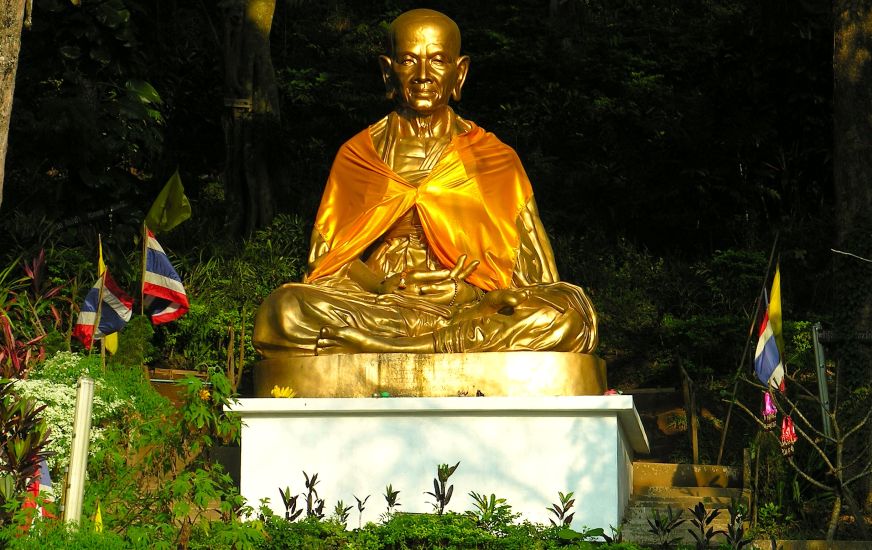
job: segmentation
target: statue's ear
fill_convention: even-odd
[[[451,92],[451,96],[454,101],[459,101],[461,98],[461,89],[465,82],[469,67],[470,59],[468,56],[462,56],[457,59],[456,64],[457,79]]]
[[[386,90],[386,97],[390,100],[394,99],[396,92],[396,88],[393,82],[392,73],[392,66],[393,60],[389,57],[382,54],[379,58],[379,64],[381,69],[382,75]]]

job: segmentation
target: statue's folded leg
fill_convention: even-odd
[[[373,295],[351,289],[336,289],[312,285],[291,283],[278,288],[264,301],[257,313],[253,338],[256,347],[266,359],[276,355],[313,355],[322,327],[349,327],[386,338],[407,336],[408,324],[401,311],[394,307],[382,306],[376,303]]]
[[[508,351],[547,351],[591,353],[597,346],[596,320],[593,308],[581,289],[567,283],[552,283],[525,287],[530,295],[524,302],[507,311],[495,313],[491,310],[473,308],[463,312],[449,325],[438,329],[434,332],[436,351],[442,353]]]

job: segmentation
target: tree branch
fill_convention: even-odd
[[[822,490],[830,492],[838,495],[836,488],[828,486],[818,481],[811,477],[799,468],[795,463],[792,457],[787,458],[788,462],[800,476],[813,485]]]
[[[773,397],[776,401],[776,405],[779,405],[778,401],[783,400],[788,404],[791,410],[789,414],[796,414],[799,419],[819,438],[833,442],[835,442],[835,439],[827,436],[822,432],[816,429],[812,423],[807,419],[792,400],[784,394],[777,392],[772,392]],[[767,387],[757,383],[743,376],[743,380],[747,383],[764,391],[769,391]],[[779,409],[786,412],[787,407],[779,406]],[[819,399],[815,398],[815,402],[820,404]],[[811,438],[806,437],[812,442]],[[795,384],[801,387],[801,384]]]
[[[829,458],[823,450],[803,431],[799,427],[795,426],[795,428],[799,433],[812,447],[822,458],[832,472],[836,471]],[[761,429],[765,429],[764,423],[758,419],[756,415],[747,408],[744,404],[737,400],[734,402],[740,409],[744,411],[750,416],[751,416]],[[772,436],[778,439],[773,433]]]
[[[835,438],[828,436],[816,428],[814,424],[807,418],[797,406],[796,402],[792,400],[784,394],[775,395],[778,392],[773,392],[773,396],[777,404],[780,399],[784,401],[790,406],[790,411],[788,414],[797,418],[815,435],[819,438],[832,442],[836,442]],[[820,404],[820,400],[814,400],[819,404]],[[781,410],[786,412],[786,407]],[[809,437],[805,436],[811,441],[813,440]]]
[[[870,409],[862,420],[856,425],[850,429],[844,434],[844,439],[846,439],[852,435],[866,424],[872,415],[872,407]]]
[[[860,473],[853,476],[842,482],[845,487],[846,486],[862,478],[872,474],[872,458],[870,458],[866,465]]]
[[[794,425],[795,431],[799,433],[817,452],[822,458],[829,468],[832,473],[836,474],[839,470],[834,466],[825,452],[816,444],[812,438],[801,429],[798,425]]]

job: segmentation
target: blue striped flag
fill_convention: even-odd
[[[771,323],[769,301],[764,292],[764,303],[765,309],[759,332],[759,337],[755,353],[754,363],[756,375],[762,383],[773,388],[780,388],[784,375],[784,370],[774,331]]]
[[[133,299],[123,292],[106,269],[88,292],[82,306],[75,326],[72,335],[79,339],[87,349],[91,348],[93,339],[98,339],[121,330],[131,318],[132,314]]]
[[[153,232],[146,227],[146,255],[143,285],[143,296],[145,304],[153,324],[157,325],[175,320],[185,314],[189,308],[189,303],[181,279],[169,260],[165,252],[155,238]]]

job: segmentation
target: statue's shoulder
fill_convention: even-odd
[[[502,157],[513,162],[519,162],[518,156],[515,150],[509,145],[500,140],[498,136],[492,132],[488,131],[472,122],[464,120],[468,127],[466,131],[458,135],[459,143],[459,147],[467,147],[472,150],[481,154],[494,155],[498,157]]]

